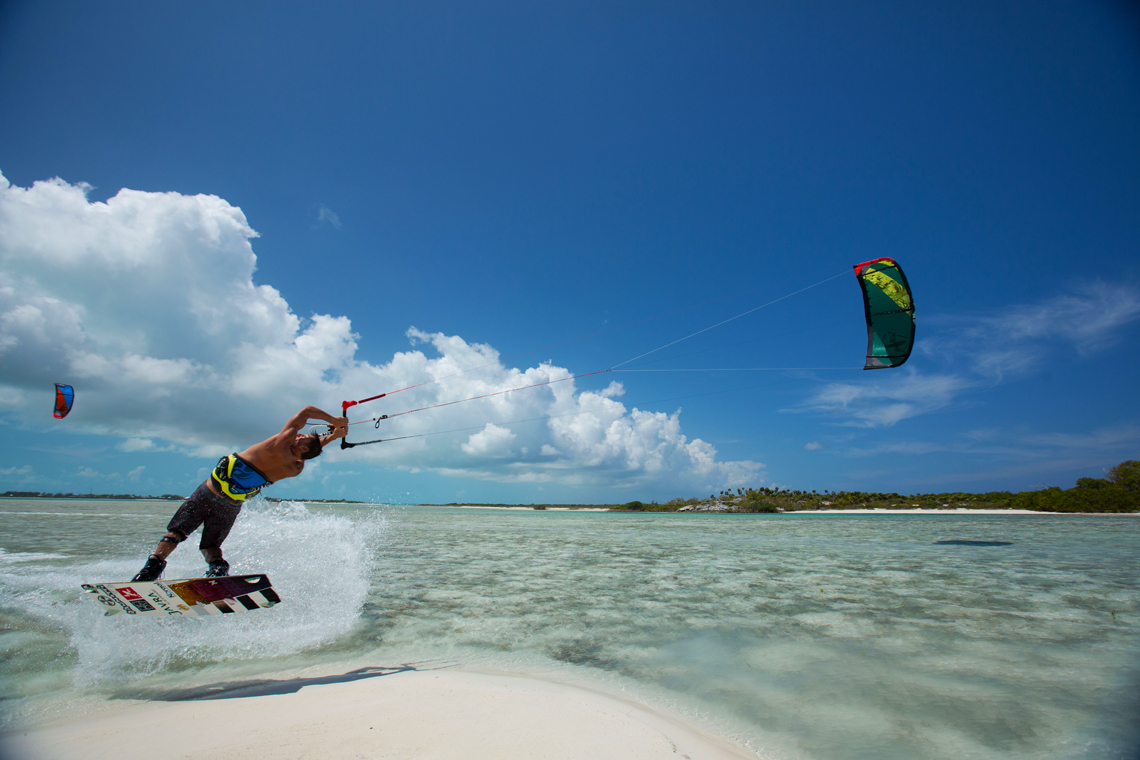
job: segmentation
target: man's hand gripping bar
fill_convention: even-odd
[[[356,401],[342,401],[342,416],[347,417],[347,410],[351,407],[363,403],[381,398],[387,395],[386,393]],[[356,446],[383,442],[384,439],[380,439],[351,443],[347,441],[347,432],[346,435],[340,439],[340,448],[343,450],[351,448]],[[375,419],[375,426],[378,430],[380,421],[388,418],[388,415],[381,415]]]

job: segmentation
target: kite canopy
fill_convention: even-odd
[[[74,398],[74,392],[72,386],[69,385],[55,384],[56,394],[54,412],[54,418],[59,419],[64,418],[71,410]]]
[[[862,289],[868,333],[868,344],[865,370],[900,366],[906,361],[912,350],[915,329],[914,303],[910,288],[900,266],[892,258],[881,258],[856,265],[854,269]]]

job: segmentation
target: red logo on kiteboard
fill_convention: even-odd
[[[118,591],[126,600],[135,600],[142,599],[142,596],[129,587],[123,587],[118,589]]]

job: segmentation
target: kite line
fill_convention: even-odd
[[[913,337],[913,302],[906,279],[897,263],[890,258],[881,258],[854,266],[862,289],[869,337],[866,369],[901,365],[909,355]],[[415,413],[610,372],[729,372],[752,371],[822,371],[855,369],[851,367],[780,367],[681,369],[620,369],[625,366],[672,346],[746,316],[846,275],[848,270],[844,271],[740,313],[607,368],[546,381],[377,416],[348,424],[356,425],[371,421],[378,430],[381,421]],[[350,408],[407,390],[435,383],[507,361],[601,335],[752,292],[760,288],[753,289],[688,306],[582,336],[436,378],[358,400],[342,401],[342,414],[346,417]],[[362,445],[434,435],[427,433],[366,441],[348,442],[346,437],[341,438],[341,449]],[[899,318],[909,319],[909,335],[902,335],[899,331],[905,326]],[[882,329],[890,319],[890,330]],[[876,332],[876,319],[881,329]]]

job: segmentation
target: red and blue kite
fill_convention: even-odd
[[[71,410],[74,399],[74,391],[72,385],[65,385],[56,383],[55,386],[56,392],[54,412],[55,419],[63,419]]]

